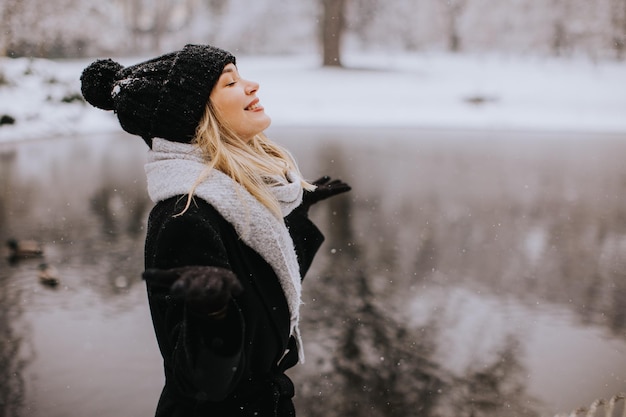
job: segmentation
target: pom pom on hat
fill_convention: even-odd
[[[114,110],[115,106],[112,96],[112,92],[117,78],[117,73],[124,68],[122,65],[110,59],[96,60],[86,68],[84,70],[81,76],[81,91],[84,97],[89,103],[98,108],[105,110]]]
[[[114,110],[122,128],[129,133],[141,136],[150,147],[154,137],[185,143],[189,143],[194,139],[196,129],[205,111],[211,91],[226,65],[236,63],[234,56],[227,51],[208,45],[187,45],[181,50],[169,53],[135,65],[124,67],[110,59],[96,61],[84,69],[81,79],[82,85],[81,90],[86,100],[94,106],[106,110]]]

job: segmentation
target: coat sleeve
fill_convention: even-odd
[[[148,285],[148,292],[153,321],[160,349],[163,356],[169,383],[175,383],[177,391],[183,395],[197,400],[222,401],[237,383],[243,368],[244,321],[236,300],[231,300],[227,316],[221,320],[203,319],[187,312],[184,301],[170,297],[168,291]],[[230,269],[223,243],[214,223],[202,213],[191,208],[185,214],[175,217],[169,213],[153,220],[149,227],[146,249],[146,267],[166,269],[190,265],[216,266]]]
[[[299,264],[300,274],[303,278],[311,265],[316,254],[324,240],[324,236],[313,222],[309,218],[305,211],[297,209],[284,218],[285,222],[293,241]]]

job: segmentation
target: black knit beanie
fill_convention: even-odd
[[[81,90],[84,97],[93,106],[106,110],[114,110],[123,129],[128,132],[140,136],[151,146],[152,138],[157,137],[173,141],[188,143],[193,139],[197,125],[202,117],[212,89],[227,64],[231,63],[235,64],[235,57],[227,51],[208,45],[186,45],[182,50],[170,53],[126,68],[111,59],[97,60],[85,68],[81,76]]]

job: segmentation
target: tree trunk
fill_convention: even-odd
[[[613,32],[613,45],[616,55],[616,59],[620,60],[620,61],[624,59],[624,55],[626,51],[626,0],[613,0],[612,20]]]
[[[556,20],[553,25],[553,29],[551,47],[552,54],[557,57],[562,55],[567,46],[567,35],[566,31],[565,26],[561,20]]]
[[[123,3],[122,2],[126,25],[130,36],[130,51],[133,53],[137,53],[140,49],[140,41],[141,31],[139,25],[139,17],[141,13],[141,8],[138,0],[129,0]]]
[[[0,11],[2,18],[3,35],[0,42],[0,56],[6,56],[10,49],[13,43],[13,21],[15,16],[19,16],[22,11],[23,1],[17,0],[6,0],[4,4],[0,9]]]
[[[457,17],[455,13],[450,13],[449,17],[448,26],[448,50],[451,52],[459,52],[461,48],[461,42],[460,37],[458,33],[457,22]]]
[[[342,66],[341,59],[341,42],[345,20],[344,15],[346,0],[322,0],[323,7],[322,28],[323,66]]]
[[[166,29],[168,15],[168,11],[166,9],[166,2],[160,0],[156,2],[154,10],[154,18],[151,32],[152,50],[158,54],[162,52],[161,42]]]
[[[448,50],[451,52],[459,52],[461,49],[461,37],[458,28],[458,22],[466,6],[467,0],[446,0],[445,5],[446,9],[447,27],[447,38]]]
[[[553,0],[551,7],[555,13],[553,21],[551,45],[550,45],[552,54],[558,57],[570,52],[572,45],[570,39],[569,28],[568,26],[572,19],[570,2],[563,0]]]

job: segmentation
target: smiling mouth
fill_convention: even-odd
[[[251,111],[251,110],[255,110],[262,107],[260,104],[261,103],[257,100],[245,108],[244,110]]]

